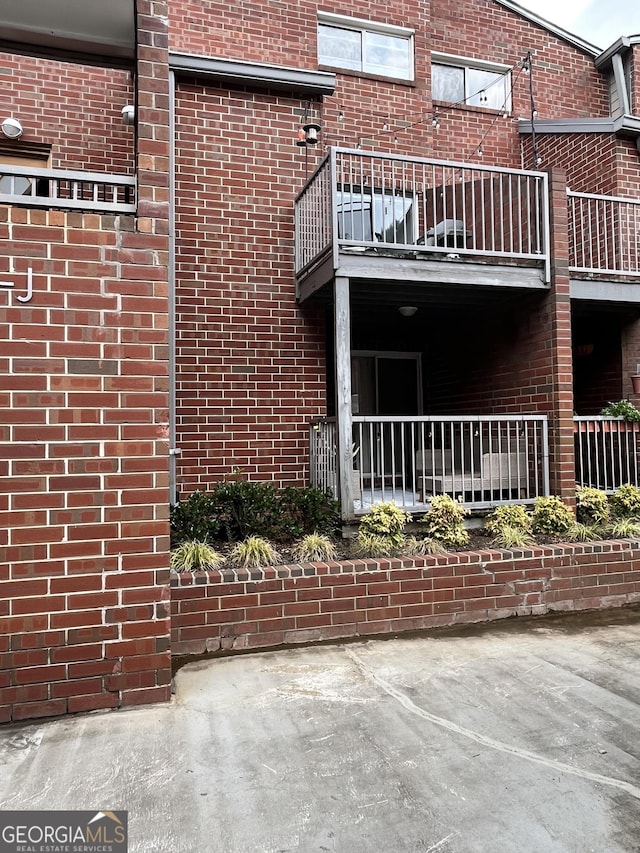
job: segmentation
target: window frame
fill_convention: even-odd
[[[335,68],[348,73],[378,77],[410,84],[415,82],[415,66],[414,45],[415,31],[408,28],[319,11],[317,21],[316,33],[317,37],[317,54],[318,64],[323,67]],[[406,75],[394,73],[393,67],[381,70],[381,66],[367,66],[366,47],[366,35],[384,36],[406,43],[408,66]],[[346,31],[355,32],[360,35],[360,50],[359,69],[347,64],[340,64],[340,59],[336,57],[320,56],[320,30],[322,26]]]
[[[380,243],[391,246],[412,245],[418,241],[419,224],[417,214],[417,192],[397,188],[344,183],[338,185],[336,204],[338,220],[338,239],[352,245]],[[360,226],[362,233],[352,233]],[[347,222],[350,236],[345,235]],[[385,240],[387,236],[392,236],[391,241]]]
[[[433,52],[431,56],[431,78],[432,100],[441,103],[454,104],[462,108],[482,109],[497,113],[503,111],[511,115],[512,109],[511,74],[513,66],[472,58]],[[469,103],[469,99],[481,90],[469,90],[468,79],[468,71],[486,72],[504,77],[504,98],[503,105],[498,106]],[[444,101],[433,96],[434,66],[445,66],[463,71],[464,101]]]

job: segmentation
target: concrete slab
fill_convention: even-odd
[[[602,614],[524,620],[426,636],[294,649],[202,661],[184,666],[176,676],[176,695],[171,705],[83,716],[0,730],[0,809],[128,809],[131,852],[283,853],[287,851],[489,853],[565,853],[628,853],[640,850],[640,607]]]

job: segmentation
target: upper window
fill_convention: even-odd
[[[405,80],[413,80],[413,32],[407,29],[324,13],[320,13],[318,27],[318,60],[320,64],[381,76]]]
[[[432,57],[432,100],[484,108],[500,111],[504,110],[511,111],[511,77],[509,68],[492,64],[435,54]]]

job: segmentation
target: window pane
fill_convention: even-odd
[[[356,70],[362,70],[361,33],[357,31],[322,25],[318,25],[318,59],[321,64],[335,65],[341,67]]]
[[[30,179],[22,176],[0,175],[0,193],[15,195],[32,195],[31,191],[32,183]]]
[[[510,76],[483,70],[467,68],[467,101],[469,105],[498,110],[509,107],[507,83]]]
[[[412,75],[411,71],[410,40],[373,32],[364,32],[364,57],[363,70],[367,72],[404,79],[410,79]]]
[[[463,102],[465,97],[464,90],[464,72],[462,68],[433,64],[432,67],[432,99],[446,102],[455,103]]]
[[[371,196],[346,190],[338,193],[337,208],[339,237],[346,240],[369,241],[373,240],[372,219],[372,211]]]

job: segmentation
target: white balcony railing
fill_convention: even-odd
[[[638,462],[638,452],[640,448],[640,424],[603,416],[574,417],[574,428],[576,471],[576,480],[579,485],[590,486],[611,493],[624,484],[628,483],[640,487],[640,474]]]
[[[410,417],[353,416],[354,513],[362,513],[375,503],[391,501],[413,512],[426,512],[431,496],[448,493],[471,508],[485,508],[507,503],[532,503],[536,497],[549,494],[548,427],[546,415]],[[311,485],[330,491],[338,497],[338,487],[335,420],[329,419],[311,423]]]
[[[626,275],[640,275],[640,200],[568,191],[569,263],[569,267],[572,272],[591,274]]]
[[[332,148],[297,198],[295,206],[296,232],[296,272],[300,274],[309,269],[332,248],[334,252],[364,250],[410,252],[437,259],[453,253],[459,256],[506,263],[527,262],[544,266],[545,280],[549,281],[549,228],[547,175],[542,173],[336,148]]]
[[[103,213],[136,213],[136,182],[134,177],[88,172],[11,166],[0,163],[0,204],[55,209],[78,210]]]

